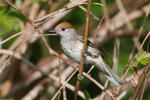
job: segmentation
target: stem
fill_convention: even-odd
[[[87,40],[88,36],[88,34],[89,22],[90,8],[91,0],[88,0],[88,7],[87,11],[86,24],[85,28],[84,41],[82,52],[83,56],[82,54],[81,59],[80,65],[78,77],[81,79],[83,70],[84,62],[85,58],[84,54],[86,53],[87,43],[88,38]],[[77,96],[80,84],[80,80],[78,79],[76,83],[76,85],[74,95],[74,100],[77,100]]]
[[[133,94],[131,98],[129,99],[132,100],[136,100],[141,96],[141,92],[143,91],[141,91],[143,87],[143,85],[148,74],[150,70],[150,61],[149,64],[145,67],[143,72],[139,79],[140,79],[138,85],[137,85]]]

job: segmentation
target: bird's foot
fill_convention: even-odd
[[[81,77],[78,73],[77,78],[77,79],[81,81],[81,80],[85,79],[84,78],[83,74]]]
[[[83,57],[84,55],[84,57],[87,56],[85,52],[82,51],[81,53]]]

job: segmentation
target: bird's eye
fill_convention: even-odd
[[[65,28],[62,28],[62,31],[65,31]]]

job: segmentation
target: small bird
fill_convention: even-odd
[[[73,61],[79,63],[80,63],[81,58],[82,54],[83,42],[83,37],[81,35],[77,34],[76,30],[74,29],[70,23],[66,22],[61,22],[63,23],[58,24],[53,31],[54,32],[55,32],[59,35],[61,40],[60,41],[62,49],[65,55]],[[119,75],[118,77],[104,61],[101,53],[88,39],[87,44],[86,53],[84,54],[85,58],[85,62],[83,63],[88,64],[93,64],[99,68],[100,70],[109,81],[113,83],[112,84],[116,87],[117,87],[123,84],[125,82],[119,78]]]

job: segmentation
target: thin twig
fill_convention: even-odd
[[[121,100],[121,98],[123,98],[124,95],[126,95],[131,88],[131,87],[128,87],[128,86],[127,87],[123,85],[120,87],[122,92],[123,91],[117,98],[117,100]],[[93,100],[99,100],[100,97],[103,98],[104,95],[106,95],[106,92],[105,92],[106,90],[101,93],[100,95],[94,98]],[[127,77],[125,80],[127,82],[134,80],[134,74],[133,74]],[[144,68],[140,70],[137,72],[138,73],[138,75],[141,75],[144,69]],[[107,89],[107,91],[112,90],[113,88],[110,89]],[[103,99],[100,99],[103,100]],[[105,92],[105,93],[104,93]],[[109,95],[110,96],[110,95]]]
[[[27,28],[26,30],[19,32],[5,39],[6,40],[0,41],[0,45],[4,44],[4,43],[8,42],[10,40],[18,36],[19,35],[21,34],[29,31],[34,30],[33,28]],[[44,36],[57,36],[57,34],[43,34]],[[39,37],[39,35],[37,36],[28,37],[28,39],[27,39],[28,40],[28,39],[35,38]],[[41,36],[41,35],[40,36]]]
[[[96,19],[94,20],[99,21],[101,19],[99,18],[94,14],[90,11],[90,15],[94,16],[93,17],[93,19]],[[86,10],[83,6],[79,6],[79,8],[80,8],[84,11],[86,12]]]
[[[29,31],[34,30],[31,28],[29,28],[25,30],[17,33],[2,41],[0,41],[0,45],[1,45],[12,39],[21,34]]]
[[[149,10],[149,6],[148,5],[146,10],[145,14],[146,12],[144,19],[144,20],[141,26],[139,31],[138,32],[136,40],[137,42],[139,40],[142,33],[142,31],[144,27],[144,25],[148,16],[150,12]],[[129,65],[131,62],[131,60],[134,54],[135,50],[135,45],[134,45],[131,52],[129,56],[128,63],[127,64]],[[129,67],[127,66],[122,76],[122,79],[124,79],[130,69]],[[142,43],[139,49],[140,52],[143,44],[143,43]],[[146,37],[144,38],[147,38],[147,37],[149,33],[148,33]],[[145,39],[142,41],[144,42]],[[147,9],[148,9],[148,10],[147,11]]]
[[[148,73],[149,73],[150,69],[150,62],[144,69],[143,73],[142,74],[139,79],[140,79],[138,84],[137,87],[136,87],[134,92],[131,98],[131,100],[137,100],[142,91],[141,90],[143,89],[141,89],[143,85]]]
[[[140,47],[140,50],[142,48],[145,42],[148,38],[150,36],[150,32],[148,32],[148,33],[144,39]]]
[[[16,58],[21,60],[28,65],[33,69],[37,70],[43,75],[47,77],[48,77],[48,74],[44,72],[32,63],[26,59],[22,57],[19,53],[16,53],[12,51],[3,49],[0,49],[0,54],[3,54],[10,55]],[[0,72],[1,74],[1,69]]]
[[[47,42],[43,35],[39,29],[38,26],[35,25],[33,20],[27,16],[21,11],[23,10],[21,10],[14,5],[14,4],[7,0],[3,0],[12,7],[18,12],[26,18],[27,22],[31,24],[35,30],[41,37],[41,38],[48,49],[50,54],[51,52],[55,54],[56,54],[56,53]]]
[[[106,26],[110,32],[113,32],[114,31],[114,27],[111,26],[110,21],[109,15],[108,12],[106,5],[106,1],[105,0],[101,0],[102,4],[104,5],[103,8],[104,18],[106,25]],[[104,85],[104,86],[106,89],[109,83],[109,80],[107,78]],[[99,27],[99,26],[98,25],[98,27]]]
[[[59,62],[59,67],[58,71],[59,75],[59,91],[58,100],[60,100],[61,92],[61,88],[62,84],[61,79],[61,60],[62,59],[58,58]],[[60,48],[59,50],[59,55],[60,53]]]
[[[75,8],[75,7],[80,5],[87,1],[88,0],[81,0],[83,1],[79,0],[76,0],[69,2],[73,4],[74,5],[69,4],[71,5],[67,5],[63,8],[57,11],[51,13],[38,19],[34,20],[35,23],[39,23],[40,22],[41,24],[41,21],[44,21],[49,19],[55,17],[55,14],[56,16],[58,12],[61,13],[59,12],[63,12],[67,10],[71,10],[71,9]]]
[[[111,91],[105,90],[105,88],[95,80],[87,74],[85,73],[82,74],[94,83],[94,84],[100,88],[101,89],[106,91],[103,92],[105,92],[111,97],[114,99],[115,99],[114,95],[110,92]]]
[[[87,46],[88,34],[89,23],[90,11],[91,0],[88,0],[88,7],[87,12],[86,23],[84,37],[84,42],[82,52],[83,56],[82,54],[81,59],[80,65],[78,77],[79,78],[82,78],[83,67],[84,65],[85,56],[83,55],[85,55]],[[76,83],[76,85],[74,95],[74,100],[77,100],[77,96],[80,83],[80,80],[78,79]]]
[[[130,62],[132,58],[135,51],[135,46],[137,47],[138,51],[141,51],[142,50],[140,46],[139,48],[140,43],[137,43],[140,41],[138,41],[141,35],[145,22],[149,14],[149,8],[146,12],[144,19],[144,20],[137,35],[138,36],[133,37],[133,41],[135,45],[134,45],[131,52],[129,56],[128,63],[128,64],[132,63]],[[121,11],[125,13],[123,14],[127,17],[125,17],[126,21],[126,23],[129,29],[132,30],[133,30],[133,28],[130,21],[129,22],[129,17],[128,19],[127,14],[125,8],[123,6],[121,1],[117,0],[116,1],[118,6],[120,10]],[[126,69],[123,74],[121,78],[124,79],[130,69],[129,67],[126,67]],[[142,44],[141,45],[142,47]]]
[[[143,97],[146,86],[147,82],[147,77],[144,82],[143,87],[141,91],[141,95],[139,95],[140,99],[141,100],[143,100]]]
[[[99,28],[97,32],[94,31],[98,29],[96,28],[92,30],[95,30],[91,33],[95,34],[98,34],[98,36],[96,40],[96,44],[103,43],[101,42],[105,41],[110,34],[106,34],[108,33],[108,29],[105,24],[106,23],[102,24],[100,28]],[[127,14],[129,21],[132,21],[140,17],[146,12],[147,12],[149,7],[150,7],[150,3],[144,6],[140,9],[134,10]],[[112,18],[111,18],[110,22],[111,20],[111,26],[115,26],[116,30],[117,29],[121,27],[126,23],[124,22],[126,21],[122,20],[122,15],[120,12],[117,14]]]
[[[89,70],[88,70],[87,74],[88,74],[93,70],[94,66],[93,64]]]
[[[66,83],[68,83],[68,82],[78,70],[76,69],[68,78],[65,82],[63,82],[62,86],[59,88],[62,89],[65,85],[66,87]],[[55,99],[59,93],[59,91],[55,92],[57,93],[52,97],[52,100],[56,100]]]

